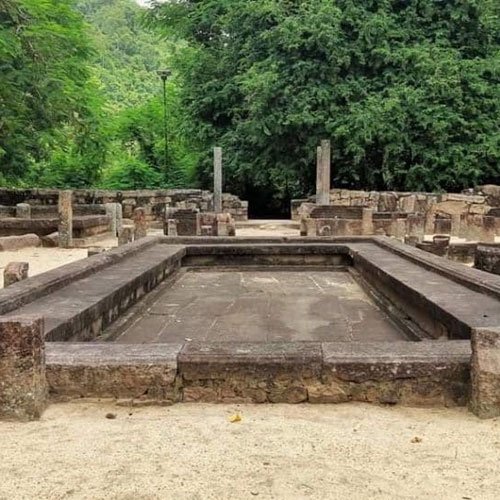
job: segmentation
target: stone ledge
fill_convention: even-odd
[[[71,263],[20,282],[6,289],[0,290],[0,314],[5,314],[59,289],[79,279],[89,276],[110,265],[116,263],[145,249],[157,243],[158,237],[147,237],[139,241],[122,246],[92,257]]]
[[[336,343],[302,342],[277,343],[195,342],[181,344],[159,344],[135,345],[104,343],[47,343],[47,376],[53,398],[84,397],[141,398],[161,403],[165,401],[239,402],[332,403],[355,401],[412,405],[464,405],[468,396],[470,345],[468,341],[444,342]]]
[[[474,269],[466,267],[458,263],[439,257],[404,244],[391,238],[385,237],[373,237],[372,242],[381,247],[386,249],[420,265],[429,270],[433,271],[458,283],[480,292],[500,299],[500,276],[490,274]]]
[[[250,375],[262,378],[277,376],[282,373],[287,373],[303,377],[316,377],[320,374],[322,363],[321,344],[316,342],[274,343],[206,342],[187,342],[179,355],[179,374],[185,380],[202,380],[225,379],[228,375],[232,377],[239,375]]]
[[[46,343],[47,375],[51,396],[56,399],[69,397],[138,398],[154,399],[160,401],[174,401],[178,399],[176,395],[177,357],[183,345],[179,344],[163,344],[135,345],[103,343],[50,343]]]

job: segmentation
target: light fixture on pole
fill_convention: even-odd
[[[158,76],[160,77],[163,83],[163,90],[164,124],[164,143],[165,141],[164,150],[164,162],[165,174],[168,169],[168,139],[167,116],[167,105],[166,84],[167,80],[172,73],[170,69],[162,69],[157,71]]]

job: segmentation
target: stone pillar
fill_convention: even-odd
[[[110,219],[109,229],[113,237],[116,237],[117,233],[117,204],[115,203],[106,203],[105,206],[106,214]]]
[[[322,175],[321,177],[322,169],[322,151],[321,146],[317,146],[316,153],[316,203],[319,204],[319,200],[321,195],[322,181]]]
[[[4,270],[4,288],[5,288],[13,284],[28,278],[29,266],[29,262],[11,262],[7,264]]]
[[[363,208],[362,213],[362,235],[373,235],[374,233],[373,218],[373,211],[375,211],[371,208]]]
[[[329,140],[321,140],[321,153],[320,172],[318,176],[317,176],[320,180],[320,189],[317,194],[317,198],[316,203],[319,205],[330,205],[330,180],[331,158],[331,148]]]
[[[118,234],[118,245],[121,246],[129,243],[133,241],[133,231],[131,227],[122,227],[122,228]]]
[[[16,205],[16,218],[20,218],[29,219],[31,218],[31,207],[29,204],[25,203],[20,203]]]
[[[116,235],[119,235],[123,228],[123,208],[121,204],[122,203],[116,203]]]
[[[143,207],[139,207],[134,209],[133,215],[134,225],[134,241],[147,236],[148,224],[146,218],[146,211]]]
[[[451,236],[459,237],[461,234],[461,214],[451,214],[451,230],[450,232]]]
[[[8,318],[0,318],[0,419],[17,420],[33,420],[39,418],[47,405],[48,396],[47,383],[45,375],[44,336],[44,322],[42,318],[26,317],[12,317]]]
[[[426,221],[423,215],[414,213],[410,213],[407,217],[407,235],[415,238],[419,241],[423,241],[425,233],[425,225]]]
[[[59,231],[59,246],[63,248],[71,248],[73,243],[72,215],[72,196],[73,194],[71,190],[63,190],[59,192],[58,210],[59,220],[58,233]]]
[[[173,219],[168,219],[167,222],[166,226],[167,230],[166,235],[174,237],[178,236],[177,229],[177,220]]]
[[[471,393],[470,408],[479,418],[491,418],[500,416],[500,327],[494,328],[481,328],[473,330],[471,336],[472,355],[471,362]]]
[[[213,194],[214,212],[218,213],[222,212],[222,149],[219,147],[214,147],[214,172],[213,176],[214,180],[214,190]]]

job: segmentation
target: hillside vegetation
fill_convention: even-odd
[[[0,182],[4,185],[131,187],[209,186],[211,182],[211,147],[223,146],[226,189],[248,199],[268,214],[283,211],[290,197],[308,195],[314,188],[315,147],[322,138],[330,138],[333,146],[333,181],[336,186],[369,189],[457,190],[477,183],[500,182],[500,3],[495,0],[307,0],[189,0],[154,3],[152,9],[141,8],[132,0],[0,0]],[[168,148],[164,143],[162,86],[156,71],[168,66],[174,72],[167,85]]]

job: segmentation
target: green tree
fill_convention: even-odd
[[[92,78],[89,62],[92,49],[82,17],[75,9],[73,0],[0,0],[0,161],[3,183],[17,182],[24,177],[35,181],[44,177],[51,158],[56,157],[68,166],[77,156],[82,159],[80,170],[87,184],[93,182],[98,176],[103,151],[99,144],[100,106],[97,88]]]
[[[310,193],[314,185],[315,147],[321,138],[330,138],[333,144],[334,182],[337,186],[423,190],[440,189],[454,190],[480,182],[498,181],[500,177],[500,42],[499,3],[495,0],[310,0],[304,3],[291,0],[186,0],[157,4],[152,14],[155,23],[189,43],[175,58],[175,66],[183,79],[183,106],[191,118],[192,138],[204,149],[216,143],[224,148],[226,180],[229,188],[256,202],[278,209],[282,198]],[[199,176],[206,185],[210,180],[210,166],[207,160],[199,165]]]

